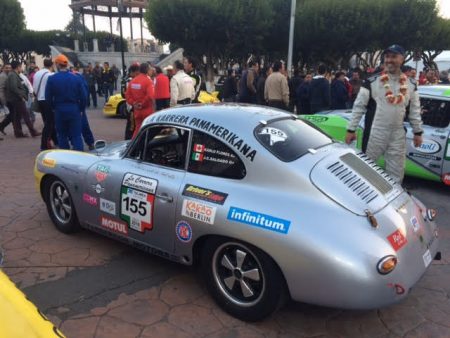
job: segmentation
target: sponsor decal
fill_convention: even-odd
[[[99,164],[101,165],[97,165],[95,175],[98,182],[100,182],[104,181],[107,177],[110,171],[110,167],[108,166],[103,165]]]
[[[49,168],[55,168],[56,164],[56,160],[49,158],[44,158],[42,161],[42,165]]]
[[[427,165],[431,168],[437,169],[441,169],[441,165],[439,164],[434,163],[430,163]]]
[[[268,135],[270,138],[269,142],[270,146],[272,146],[276,143],[281,142],[285,142],[288,137],[287,134],[280,130],[276,128],[268,127],[264,127],[259,133],[259,135]]]
[[[288,233],[291,222],[290,221],[274,217],[269,215],[263,214],[253,211],[238,208],[234,207],[230,207],[227,218],[229,220],[238,222],[262,228],[268,230],[286,234]]]
[[[158,182],[157,180],[150,178],[137,175],[130,173],[126,173],[123,179],[122,185],[128,187],[140,190],[151,194],[155,194]]]
[[[93,184],[91,187],[94,189],[97,194],[102,194],[100,193],[104,192],[105,189],[98,183],[97,184]]]
[[[443,175],[442,178],[443,183],[447,185],[450,185],[450,173],[447,173]]]
[[[100,210],[104,212],[108,213],[115,216],[116,214],[116,206],[115,202],[110,201],[102,198],[100,198]]]
[[[127,225],[123,222],[109,218],[110,217],[101,216],[101,226],[113,232],[122,234],[126,235],[128,234],[128,230]]]
[[[161,122],[182,124],[201,130],[218,137],[232,146],[246,158],[253,162],[258,151],[255,150],[240,137],[235,133],[224,127],[209,121],[197,118],[191,118],[191,117],[178,114],[156,114],[150,118],[150,122]]]
[[[122,186],[121,191],[121,219],[126,221],[131,229],[141,232],[148,230],[152,230],[153,226],[152,220],[154,199],[154,195],[149,194],[138,190]]]
[[[224,204],[228,194],[196,186],[188,184],[186,184],[183,191],[182,195],[195,198],[206,201],[222,205]]]
[[[194,219],[209,224],[214,224],[215,217],[217,208],[215,207],[209,206],[201,202],[195,201],[188,199],[184,199],[182,209],[182,215],[186,217]]]
[[[441,145],[438,143],[432,140],[424,139],[420,147],[415,147],[416,150],[422,153],[430,154],[434,154],[439,152],[441,149]],[[412,141],[412,145],[414,148],[414,144]]]
[[[441,157],[433,155],[426,154],[420,153],[416,153],[410,152],[408,155],[411,157],[426,159],[428,159],[436,161],[441,161],[442,159]]]
[[[432,260],[431,254],[429,250],[426,250],[426,251],[423,256],[423,259],[425,267],[427,267],[431,264]]]
[[[388,240],[393,248],[396,252],[402,248],[403,246],[407,244],[407,240],[405,236],[399,231],[401,230],[398,230],[396,231],[387,237]]]
[[[413,216],[410,220],[412,227],[413,225],[414,232],[417,232],[420,228],[420,224],[416,216]]]
[[[190,225],[186,222],[185,221],[181,221],[177,223],[176,228],[176,234],[179,240],[185,243],[187,243],[191,241],[192,237],[192,229]]]
[[[86,193],[84,193],[83,196],[83,201],[88,204],[93,206],[97,206],[98,203],[97,198],[90,195]]]
[[[302,116],[302,118],[310,121],[314,123],[321,123],[326,122],[329,118],[324,116],[306,115],[307,116]]]

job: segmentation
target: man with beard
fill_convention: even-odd
[[[415,147],[420,147],[422,143],[422,122],[420,113],[421,109],[416,82],[401,72],[401,67],[405,59],[405,51],[400,45],[392,45],[383,52],[384,58],[385,71],[367,80],[362,86],[354,104],[352,118],[349,123],[345,141],[349,144],[356,139],[356,130],[363,115],[365,114],[365,125],[362,149],[372,160],[377,161],[382,154],[386,162],[386,170],[399,184],[403,180],[406,151],[406,134],[403,123],[406,113],[407,107],[409,107],[408,118],[413,130],[414,135],[413,142]]]

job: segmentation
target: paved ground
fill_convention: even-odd
[[[69,236],[58,233],[51,223],[44,205],[34,188],[32,170],[39,143],[37,139],[13,139],[10,127],[6,139],[0,142],[2,158],[0,166],[0,243],[6,253],[4,270],[39,308],[55,322],[68,337],[80,338],[87,337],[142,337],[359,337],[450,337],[450,188],[418,180],[410,180],[406,183],[422,200],[439,210],[440,240],[444,261],[434,263],[406,301],[386,309],[364,312],[336,310],[295,303],[288,306],[264,322],[253,324],[244,323],[225,314],[212,301],[192,270],[141,252],[87,231]],[[90,119],[97,138],[120,140],[123,134],[124,120],[104,119],[99,111],[89,111]]]

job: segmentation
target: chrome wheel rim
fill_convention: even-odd
[[[259,302],[263,295],[265,290],[265,282],[262,267],[256,255],[247,247],[240,243],[230,242],[223,244],[216,249],[212,261],[212,267],[214,279],[219,289],[226,298],[235,304],[244,307],[249,307],[254,305]]]
[[[50,202],[53,214],[57,220],[61,223],[66,224],[70,221],[72,214],[72,205],[69,193],[66,187],[60,181],[56,181],[51,184],[50,190]]]

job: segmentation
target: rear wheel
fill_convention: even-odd
[[[271,314],[281,306],[286,298],[284,278],[275,262],[265,253],[252,245],[230,239],[214,239],[206,243],[202,256],[202,263],[204,276],[207,287],[216,301],[225,311],[242,320],[251,321],[261,320]]]
[[[64,233],[72,233],[80,230],[80,227],[73,202],[69,191],[63,181],[55,177],[46,180],[44,187],[44,197],[49,215],[58,230]]]
[[[123,102],[120,102],[117,108],[117,116],[118,116],[122,118],[127,118],[127,106],[125,101],[121,101]]]

